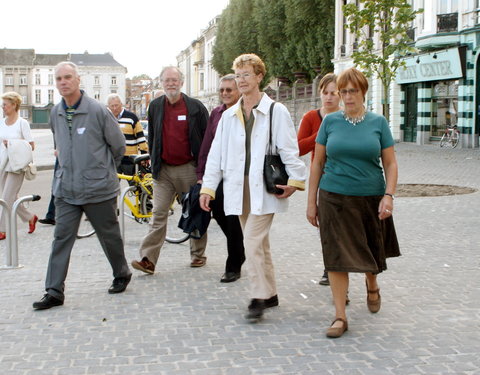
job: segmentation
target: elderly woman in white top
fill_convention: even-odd
[[[29,123],[18,114],[22,99],[18,93],[14,92],[8,92],[1,96],[3,101],[2,107],[5,118],[0,119],[0,140],[7,148],[9,140],[18,139],[22,139],[29,142],[33,151],[34,147],[34,143],[31,135]],[[0,197],[11,207],[17,198],[24,179],[24,171],[7,171],[7,167],[0,169]],[[24,222],[29,222],[29,229],[28,233],[33,233],[38,219],[36,215],[30,213],[22,204],[18,208],[17,213]],[[4,240],[6,236],[5,230],[6,226],[4,209],[0,208],[0,240]]]
[[[288,205],[287,198],[298,189],[304,190],[306,169],[299,156],[295,130],[289,113],[285,106],[280,103],[275,103],[272,125],[272,142],[286,167],[289,178],[287,185],[276,185],[284,191],[280,194],[269,194],[265,187],[263,175],[263,166],[269,140],[269,110],[273,101],[264,93],[260,91],[260,84],[266,73],[265,65],[259,57],[253,54],[244,54],[236,58],[233,65],[238,88],[242,96],[237,103],[224,112],[220,121],[208,156],[200,199],[200,205],[204,210],[209,211],[209,201],[214,199],[217,186],[223,178],[224,188],[224,206],[226,215],[239,215],[243,231],[246,260],[251,292],[251,300],[246,318],[253,322],[261,318],[265,309],[279,304],[278,299],[274,271],[269,242],[269,232],[275,213],[286,212]]]

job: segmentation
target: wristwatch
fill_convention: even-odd
[[[393,199],[395,199],[395,196],[394,195],[389,193],[385,193],[384,195],[389,196]]]

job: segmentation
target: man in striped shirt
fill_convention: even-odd
[[[148,148],[141,124],[138,118],[134,113],[129,111],[124,108],[121,98],[118,94],[112,93],[107,98],[107,105],[110,110],[117,119],[120,128],[126,139],[126,151],[118,170],[119,173],[123,173],[129,175],[133,175],[135,172],[135,166],[129,155],[136,155],[140,153],[148,153]]]

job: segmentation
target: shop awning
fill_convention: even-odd
[[[409,56],[403,59],[407,65],[398,69],[396,77],[396,83],[402,84],[431,81],[437,81],[463,78],[465,70],[465,48],[459,48],[454,48]]]

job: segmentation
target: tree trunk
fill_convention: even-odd
[[[390,115],[389,94],[390,94],[389,91],[390,86],[388,83],[384,83],[383,86],[383,102],[382,104],[383,114],[389,124]]]

